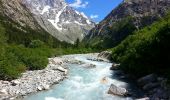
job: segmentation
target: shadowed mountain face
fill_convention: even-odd
[[[100,45],[103,47],[112,47],[114,46],[121,41],[127,36],[135,30],[151,24],[152,23],[156,20],[160,18],[165,15],[168,10],[170,6],[170,0],[125,0],[116,8],[101,22],[94,28],[92,29],[86,37],[85,40],[89,40],[89,43],[93,45]]]
[[[8,17],[13,21],[21,25],[22,26],[28,26],[33,29],[36,30],[40,30],[42,29],[56,38],[61,41],[65,41],[69,43],[73,43],[78,39],[83,39],[83,38],[91,28],[93,28],[95,23],[89,20],[84,14],[79,12],[68,6],[68,4],[63,0],[1,0],[1,3],[0,12],[4,15]]]

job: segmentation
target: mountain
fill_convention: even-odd
[[[73,43],[78,39],[82,40],[89,30],[93,27],[95,23],[89,20],[89,18],[83,13],[81,13],[75,10],[71,7],[63,0],[24,0],[23,3],[29,9],[40,26],[44,29],[49,33],[61,41],[66,41],[70,43]]]
[[[134,34],[132,35],[130,35],[119,44],[115,47],[112,50],[112,57],[114,61],[119,63],[121,64],[120,67],[122,69],[126,72],[132,74],[136,77],[141,77],[144,75],[146,75],[152,73],[156,73],[160,75],[163,75],[170,79],[170,74],[169,76],[170,70],[170,63],[169,65],[170,59],[170,52],[169,54],[170,48],[170,44],[169,46],[170,40],[170,14],[169,12],[166,16],[150,25],[143,28],[138,31],[134,32]]]
[[[42,38],[48,34],[49,34],[61,41],[64,41],[73,44],[77,39],[81,40],[94,25],[95,23],[89,20],[89,18],[83,13],[81,13],[77,11],[72,8],[63,0],[0,0],[0,6],[1,4],[0,10],[0,14],[4,23],[8,22],[11,23],[16,24],[12,26],[15,26],[22,31],[26,31],[31,30],[35,32],[34,34],[30,33],[34,36],[38,31],[41,35],[43,34]]]
[[[130,34],[132,34],[134,31],[139,29],[143,27],[151,24],[156,20],[160,19],[161,17],[165,15],[168,10],[170,6],[170,0],[125,0],[117,7],[102,21],[94,28],[90,31],[88,35],[86,36],[85,41],[89,41],[88,43],[93,46],[97,46],[103,48],[107,47],[112,47],[118,44]]]
[[[0,13],[1,17],[6,17],[6,19],[11,20],[16,23],[17,23],[22,26],[24,27],[28,26],[32,29],[38,29],[36,30],[40,29],[39,25],[37,25],[36,21],[32,16],[29,10],[22,4],[22,0],[0,0]]]

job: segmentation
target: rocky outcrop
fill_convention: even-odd
[[[151,75],[148,75],[139,79],[138,80],[139,85],[141,85],[142,86],[147,84],[151,82],[155,82],[157,78],[158,77],[154,74],[149,74]]]
[[[112,56],[111,58],[112,52],[110,51],[104,51],[100,53],[99,52],[98,57],[103,58],[110,60],[111,60]]]
[[[22,0],[1,0],[0,3],[0,14],[4,16],[5,17],[7,17],[20,25],[24,27],[28,26],[33,29],[36,30],[40,29],[39,25],[36,22],[34,18],[28,9],[22,4]]]
[[[104,51],[100,53],[98,53],[96,57],[92,57],[86,59],[88,60],[95,61],[107,62],[110,62],[111,58],[111,54],[113,54],[109,51]]]
[[[154,74],[150,74],[150,75],[145,76],[139,79],[138,82],[139,86],[144,90],[146,95],[148,96],[149,100],[169,100],[170,98],[170,89],[167,83],[167,79],[160,77],[158,77],[158,76]]]

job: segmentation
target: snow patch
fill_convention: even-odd
[[[73,22],[79,25],[83,26],[84,24],[81,23],[77,21],[75,21]]]
[[[58,27],[60,26],[54,21],[56,20],[52,20],[48,19],[48,21],[52,23],[52,24],[58,31],[62,31],[62,27]]]
[[[51,7],[49,6],[45,6],[41,13],[39,14],[43,15],[46,11],[47,13]]]
[[[81,15],[78,11],[75,10],[76,14]]]
[[[92,23],[88,20],[86,20],[87,24],[91,24]]]
[[[88,18],[82,11],[81,14],[84,18],[88,19]]]
[[[63,22],[67,24],[72,23],[69,21],[65,21],[67,22]]]
[[[48,21],[52,23],[52,24],[57,30],[62,31],[63,30],[61,26],[58,25],[58,23],[60,20],[60,16],[63,12],[67,6],[67,4],[64,8],[63,6],[63,10],[62,8],[56,15],[55,20],[52,20],[48,19]]]

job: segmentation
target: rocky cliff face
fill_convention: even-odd
[[[33,29],[39,29],[40,27],[39,28],[35,20],[30,13],[30,11],[22,4],[22,0],[0,0],[0,14],[3,16],[7,17],[17,23],[24,27],[27,26],[28,26]]]
[[[118,34],[119,36],[119,33],[109,33],[111,32],[107,30],[111,28],[116,24],[118,23],[124,19],[128,18],[126,17],[130,17],[133,19],[132,23],[137,29],[145,26],[150,24],[154,21],[160,18],[164,15],[165,15],[168,10],[170,6],[170,0],[125,0],[116,8],[101,22],[94,28],[91,31],[86,38],[86,39],[90,38],[92,40],[98,36],[105,37],[112,37],[112,40],[115,40],[115,38],[118,38],[112,35],[114,34]],[[119,38],[120,38],[121,36],[117,37]]]
[[[77,11],[72,8],[63,0],[24,0],[23,2],[26,7],[30,10],[34,17],[41,27],[47,31],[49,33],[60,40],[61,41],[66,41],[70,43],[73,43],[78,39],[82,40],[87,33],[94,25],[94,23],[87,18],[84,14]]]
[[[95,23],[89,20],[84,14],[79,12],[68,6],[68,4],[63,0],[0,0],[0,4],[2,5],[0,8],[0,13],[8,18],[13,21],[24,27],[29,27],[35,30],[43,30],[54,36],[56,38],[61,41],[65,41],[72,44],[78,39],[83,39],[84,37],[91,28],[95,26],[94,25]]]

